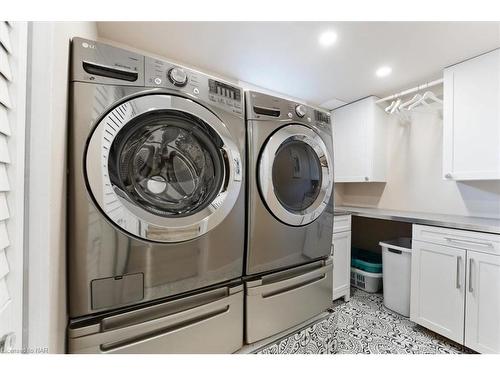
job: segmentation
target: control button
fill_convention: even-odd
[[[294,117],[293,116],[293,115],[290,111],[288,114],[289,119],[290,118]]]
[[[170,69],[168,73],[168,77],[171,82],[176,86],[181,87],[185,86],[187,83],[187,75],[186,73],[183,69],[175,67],[171,69]]]
[[[298,105],[295,107],[295,111],[298,116],[302,118],[303,117],[305,116],[307,112],[305,107],[302,105]]]
[[[307,117],[307,121],[310,122],[311,122],[311,118],[309,117]]]
[[[193,93],[196,95],[200,94],[199,93],[199,89],[195,87],[193,90]]]
[[[156,85],[160,85],[162,82],[161,78],[158,77],[154,79],[154,82]]]

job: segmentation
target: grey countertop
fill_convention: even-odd
[[[335,215],[348,214],[363,217],[389,220],[405,222],[434,226],[468,230],[500,234],[500,219],[440,214],[382,209],[366,207],[342,206],[337,206],[335,209]]]

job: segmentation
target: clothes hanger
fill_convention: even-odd
[[[394,101],[393,100],[389,106],[385,108],[385,112],[389,113],[392,109],[396,102]]]
[[[422,97],[423,96],[418,93],[417,94],[413,96],[413,98],[403,103],[399,106],[399,110],[401,110],[410,105],[421,99]]]
[[[441,99],[437,98],[433,92],[429,91],[427,91],[424,95],[425,99],[429,99],[440,104],[444,103],[443,102]]]
[[[390,114],[392,114],[397,111],[399,111],[399,107],[401,104],[401,100],[399,97],[399,100],[398,98],[394,104],[393,108],[390,110]]]
[[[417,102],[415,102],[408,107],[408,110],[411,110],[418,106],[422,104],[423,105],[429,106],[430,103],[427,102],[427,100],[431,100],[440,104],[444,103],[443,102],[442,100],[436,97],[434,93],[430,91],[426,91],[422,96]]]

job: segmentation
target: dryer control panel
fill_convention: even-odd
[[[295,121],[316,126],[320,128],[331,129],[331,116],[328,111],[310,106],[290,100],[276,97],[259,92],[249,91],[247,103],[247,115],[249,119],[262,120],[269,119]]]

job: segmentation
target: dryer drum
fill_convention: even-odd
[[[165,217],[180,217],[192,215],[208,206],[219,192],[225,177],[224,159],[222,153],[222,140],[210,127],[198,118],[189,114],[171,110],[153,111],[136,117],[121,130],[112,143],[108,160],[110,182],[124,192],[131,201],[153,214]]]

